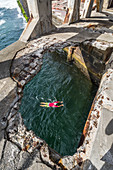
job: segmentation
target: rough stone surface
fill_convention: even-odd
[[[11,170],[9,169],[15,170],[17,167],[19,159],[19,152],[20,152],[19,148],[15,145],[8,141],[7,140],[6,144],[3,156],[2,163],[0,165],[0,169],[5,170]]]

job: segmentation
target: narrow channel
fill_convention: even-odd
[[[43,59],[43,65],[41,71],[25,86],[24,90],[24,94],[20,108],[19,112],[20,111],[24,120],[25,126],[30,130],[34,130],[35,134],[43,139],[48,143],[50,147],[54,149],[63,156],[66,155],[73,155],[76,151],[87,117],[93,100],[96,92],[98,88],[92,84],[74,64],[70,64],[66,62],[66,54],[64,53],[59,54],[56,52],[52,53],[46,52]],[[55,101],[63,101],[64,105],[63,107],[55,108],[40,107],[40,102],[53,102]]]

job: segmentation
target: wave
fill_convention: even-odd
[[[18,18],[22,18],[23,20],[23,27],[24,29],[26,25],[26,21],[22,14],[20,9],[17,3],[17,0],[3,0],[5,1],[1,0],[0,1],[0,8],[13,9],[17,9],[18,13]],[[1,17],[3,13],[0,13],[0,15]]]
[[[9,9],[19,8],[16,0],[0,0],[0,8],[4,8]]]
[[[18,16],[19,18],[22,17],[21,11],[17,3],[17,0],[3,0],[5,1],[0,0],[0,8],[13,9],[17,9],[18,13]]]
[[[3,16],[4,14],[4,13],[0,11],[0,16]]]
[[[0,20],[0,26],[6,22],[5,20]]]

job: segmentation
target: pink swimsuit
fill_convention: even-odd
[[[51,103],[49,103],[49,107],[59,107],[56,105],[54,105],[58,103],[58,101]]]

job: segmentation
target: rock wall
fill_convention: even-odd
[[[101,81],[102,76],[105,71],[106,64],[113,50],[113,42],[111,41],[112,33],[105,33],[109,31],[107,28],[101,26],[93,25],[89,25],[88,27],[89,31],[93,32],[94,31],[103,32],[102,36],[101,36],[96,39],[94,39],[86,40],[80,43],[79,46],[74,47],[72,46],[68,47],[70,48],[65,48],[65,52],[66,50],[68,54],[67,60],[68,58],[68,61],[74,61],[74,63],[86,76],[89,79],[94,83],[98,85],[100,84],[100,79]],[[113,32],[112,29],[111,32]],[[106,41],[103,40],[106,39]]]

